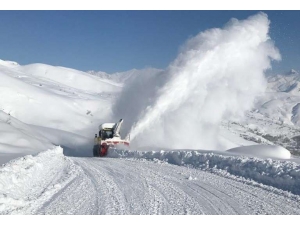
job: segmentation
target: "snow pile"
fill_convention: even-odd
[[[128,83],[117,103],[122,107],[113,109],[116,115],[123,115],[124,123],[135,124],[131,130],[131,142],[133,147],[140,147],[144,145],[167,147],[167,148],[220,149],[224,148],[224,144],[218,137],[220,120],[242,117],[245,111],[250,109],[256,96],[266,89],[266,81],[264,77],[264,71],[269,68],[272,59],[279,60],[280,54],[273,44],[268,35],[269,21],[266,14],[260,13],[242,21],[233,19],[222,29],[211,29],[200,33],[186,42],[178,56],[165,71],[154,76],[139,76],[132,82]]]
[[[280,146],[268,145],[253,145],[249,146],[246,146],[234,148],[227,150],[229,152],[237,153],[239,154],[251,156],[255,157],[266,158],[271,158],[286,159],[290,159],[291,155],[291,153],[286,149]]]
[[[108,156],[116,158],[137,158],[151,160],[158,160],[165,161],[172,164],[183,166],[192,166],[196,168],[221,174],[229,173],[233,175],[240,176],[263,184],[268,185],[284,190],[289,191],[295,194],[300,194],[300,165],[297,163],[289,161],[283,161],[271,159],[262,159],[251,157],[233,155],[233,153],[227,152],[219,152],[187,150],[149,151],[135,151],[115,149],[110,149]],[[243,148],[240,148],[240,152],[244,152]],[[254,147],[253,152],[257,151]],[[277,158],[281,157],[277,154]]]
[[[77,172],[74,164],[63,155],[63,149],[59,147],[41,153],[34,157],[30,155],[10,162],[0,167],[0,214],[10,214],[14,213],[25,214],[33,214],[32,209],[36,209],[39,204],[43,203],[52,197],[59,190],[72,179],[73,179]]]

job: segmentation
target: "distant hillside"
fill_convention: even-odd
[[[164,70],[152,68],[148,68],[146,69],[142,69],[140,70],[134,69],[127,71],[123,72],[119,72],[111,74],[99,71],[95,71],[91,70],[92,71],[87,71],[87,73],[91,74],[100,78],[105,79],[118,83],[125,83],[136,76],[145,75],[149,75],[153,74],[154,75]]]
[[[100,78],[84,72],[73,69],[42,64],[33,64],[22,66],[14,62],[0,60],[0,110],[25,123],[40,126],[63,130],[80,134],[87,136],[92,136],[103,118],[109,117],[113,98],[115,97],[115,93],[121,92],[121,85],[108,80]],[[85,133],[82,129],[89,129]],[[91,126],[95,128],[89,130]]]
[[[299,84],[300,80],[300,73],[293,69],[291,70],[285,74],[281,75],[282,74],[270,76],[267,77],[268,83],[268,90],[270,91],[281,92],[285,92],[292,93],[298,95],[300,92]]]
[[[300,76],[298,72],[292,69],[289,73],[274,75],[270,75],[267,77],[268,85],[265,93],[264,93],[258,98],[256,103],[255,108],[258,112],[267,117],[277,120],[277,121],[291,125],[300,125],[300,88]]]

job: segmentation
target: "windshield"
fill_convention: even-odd
[[[104,140],[109,138],[113,138],[113,132],[109,130],[104,131],[106,130],[102,130],[102,139]]]

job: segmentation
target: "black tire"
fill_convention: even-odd
[[[95,157],[99,157],[99,152],[98,149],[99,151],[99,146],[98,145],[94,145],[93,150],[93,156]]]

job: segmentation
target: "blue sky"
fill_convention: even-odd
[[[16,61],[22,65],[33,63],[43,63],[58,66],[63,66],[85,71],[89,70],[104,71],[109,73],[129,70],[134,68],[139,69],[149,67],[166,68],[170,62],[174,60],[177,55],[179,47],[190,37],[200,32],[213,27],[222,27],[230,18],[245,19],[259,11],[236,10],[232,11],[221,10],[211,11],[206,10],[186,11],[152,11],[144,10],[128,11],[124,10],[118,11],[101,10],[93,11],[26,11],[0,11],[0,59]],[[300,17],[300,10],[294,11],[262,11],[268,14],[271,24],[270,35],[281,52],[282,61],[273,64],[273,72],[283,72],[293,68],[300,71],[300,31],[299,27]]]

